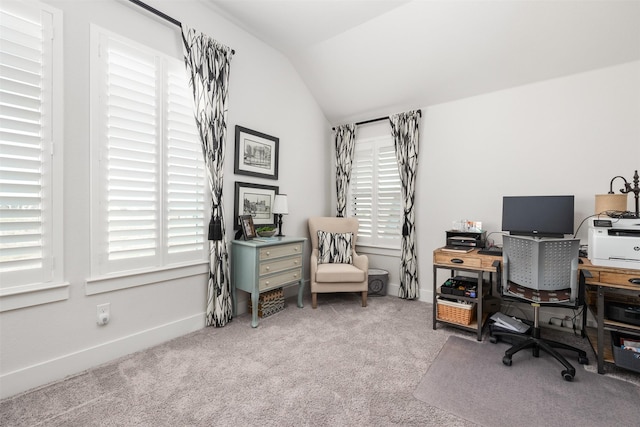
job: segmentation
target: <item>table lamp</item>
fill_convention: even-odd
[[[624,212],[627,210],[627,194],[595,194],[595,214],[601,214],[603,213],[608,214],[609,212],[613,213]]]
[[[282,214],[288,214],[288,209],[287,194],[277,194],[274,201],[272,213],[278,217],[277,223],[279,228],[279,232],[275,237],[285,237],[282,233]]]
[[[610,216],[623,217],[640,218],[639,205],[639,195],[640,191],[638,171],[636,170],[633,177],[633,187],[623,176],[616,176],[610,180],[610,191],[606,194],[596,195],[596,215],[605,212]],[[631,192],[634,193],[635,199],[635,212],[628,212],[627,207],[627,194]],[[624,188],[620,189],[620,194],[614,194],[613,187],[613,183],[618,177],[624,181]]]

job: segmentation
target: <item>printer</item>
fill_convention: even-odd
[[[615,267],[633,269],[640,269],[640,218],[601,218],[590,218],[589,222],[588,241],[588,257],[593,265]]]

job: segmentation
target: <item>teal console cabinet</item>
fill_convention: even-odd
[[[302,308],[304,276],[303,255],[307,238],[281,237],[249,240],[237,240],[231,241],[231,268],[233,311],[234,317],[237,313],[237,289],[250,293],[253,308],[251,326],[255,328],[258,324],[258,305],[260,293],[298,283],[298,307]]]

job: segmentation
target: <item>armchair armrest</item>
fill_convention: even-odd
[[[354,251],[353,258],[353,265],[359,269],[366,272],[368,271],[368,257],[365,255],[357,255]]]
[[[315,281],[315,275],[317,270],[318,260],[318,250],[316,249],[312,249],[310,257],[310,262],[309,266],[311,281]]]

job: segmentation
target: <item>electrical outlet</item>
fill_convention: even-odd
[[[110,303],[105,303],[103,304],[97,305],[97,324],[103,326],[101,325],[105,325],[109,322],[110,318]]]

